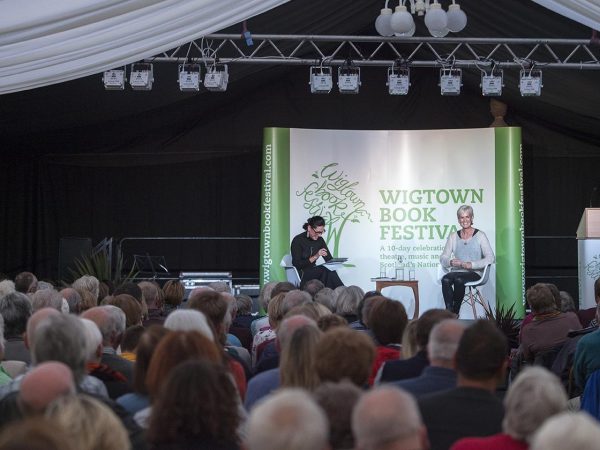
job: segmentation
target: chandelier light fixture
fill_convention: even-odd
[[[424,16],[424,22],[431,35],[435,37],[444,37],[450,32],[456,33],[462,31],[465,27],[467,23],[467,17],[465,13],[461,8],[459,4],[454,0],[448,6],[448,11],[444,10],[442,4],[437,0],[400,0],[400,4],[396,7],[394,11],[389,7],[389,0],[386,0],[385,7],[380,11],[380,15],[376,18],[375,25],[376,31],[382,36],[388,36],[409,37],[414,35],[416,26],[412,15]],[[410,8],[405,5],[408,1]]]

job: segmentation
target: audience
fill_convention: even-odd
[[[110,298],[110,300],[106,302],[106,305],[110,305],[115,306],[120,309],[125,313],[125,327],[127,328],[142,324],[142,309],[139,303],[131,296],[127,294],[120,294]]]
[[[137,284],[142,292],[148,311],[148,316],[143,322],[143,326],[147,327],[154,324],[162,325],[165,319],[163,308],[163,293],[159,286],[150,281],[143,281]]]
[[[457,386],[456,388],[424,396],[419,399],[419,405],[428,434],[432,449],[447,449],[457,440],[463,437],[489,436],[501,432],[501,426],[504,415],[504,409],[502,403],[494,394],[498,383],[505,379],[507,360],[507,338],[498,330],[493,322],[485,320],[478,320],[463,332],[456,354]]]
[[[124,376],[130,386],[133,376],[133,363],[129,361],[117,354],[117,350],[120,344],[126,328],[126,315],[119,307],[109,305],[92,308],[84,312],[81,317],[88,319],[95,323],[98,327],[102,336],[102,343],[103,347],[102,352],[101,363]],[[115,392],[114,394],[122,395],[124,392]]]
[[[585,413],[574,413],[564,412],[548,419],[535,434],[532,440],[530,450],[588,450],[597,448],[600,437],[600,428],[599,423]]]
[[[60,295],[66,300],[69,307],[69,313],[77,315],[82,312],[81,306],[82,302],[82,297],[76,289],[72,288],[65,288],[60,291]]]
[[[164,297],[164,311],[167,315],[171,312],[179,308],[183,301],[185,294],[185,289],[183,285],[180,280],[168,280],[163,287]]]
[[[399,450],[428,449],[427,433],[414,398],[402,390],[386,386],[381,386],[373,389],[362,396],[355,407],[352,416],[352,429],[354,434],[356,450]]]
[[[71,287],[79,291],[84,290],[90,292],[93,296],[96,302],[100,301],[99,296],[99,281],[96,277],[89,275],[84,275],[72,283]]]
[[[382,367],[376,379],[376,383],[381,382],[396,381],[416,377],[420,375],[424,369],[429,363],[427,356],[427,345],[429,340],[429,336],[433,326],[442,320],[457,317],[453,313],[445,309],[430,309],[422,314],[417,320],[416,329],[416,339],[418,351],[415,355],[407,359],[386,362]]]
[[[221,364],[200,360],[189,360],[174,368],[164,382],[164,387],[159,391],[150,416],[147,438],[151,448],[158,449],[234,450],[238,449],[238,427],[240,423],[239,406],[237,392],[229,373]]]
[[[358,307],[359,303],[364,296],[364,292],[359,286],[347,286],[341,291],[336,299],[336,309],[335,313],[345,318],[350,323],[354,322],[358,320]]]
[[[375,377],[381,365],[387,361],[400,359],[400,345],[404,330],[408,322],[408,318],[404,307],[400,302],[388,299],[384,297],[372,297],[373,303],[369,315],[368,324],[373,334],[376,344],[376,356],[369,379],[369,385],[373,385]]]
[[[215,334],[205,315],[199,311],[188,309],[182,309],[171,312],[167,317],[164,323],[164,325],[167,329],[175,331],[198,331],[213,342],[215,339]]]
[[[32,294],[31,298],[32,308],[33,312],[38,311],[40,309],[48,307],[53,308],[59,311],[59,312],[68,313],[69,311],[68,303],[66,301],[59,292],[53,289],[45,289],[39,290]]]
[[[54,421],[66,432],[76,449],[97,450],[127,450],[131,448],[131,443],[127,431],[117,416],[109,408],[99,401],[86,395],[69,395],[58,398],[48,407],[45,415]]]
[[[36,277],[33,273],[29,272],[20,272],[15,278],[14,282],[16,291],[25,294],[34,293],[37,289],[37,285],[38,281]]]
[[[573,379],[576,386],[582,391],[585,387],[586,381],[592,373],[600,368],[600,331],[596,330],[581,337],[577,343],[574,356],[573,369]],[[600,303],[596,309],[596,316],[600,319]]]
[[[134,325],[126,329],[122,339],[120,347],[121,349],[121,357],[130,361],[135,362],[136,360],[136,352],[139,341],[141,337],[145,330],[144,326],[140,325]]]
[[[328,426],[327,419],[324,413],[308,393],[300,389],[282,389],[266,399],[253,409],[248,420],[245,446],[247,450],[328,450]]]
[[[34,417],[13,423],[10,427],[6,427],[0,434],[0,450],[79,450],[71,440],[71,438],[63,428],[58,426],[55,422],[39,417]]]
[[[6,295],[0,299],[0,313],[4,320],[4,335],[6,342],[4,350],[4,360],[11,360],[22,361],[29,365],[31,361],[30,356],[30,352],[25,343],[25,334],[28,320],[32,314],[32,306],[30,300],[25,294],[18,292],[14,292]]]
[[[533,435],[548,418],[567,409],[567,395],[558,378],[547,370],[541,367],[530,367],[522,371],[511,385],[504,400],[505,414],[502,424],[503,432],[489,437],[460,439],[450,448],[453,450],[527,450]]]
[[[361,389],[346,380],[338,383],[327,382],[320,385],[314,390],[313,395],[319,405],[325,413],[328,419],[329,425],[329,441],[331,450],[349,450],[355,448],[351,421],[354,408],[362,393]]]
[[[410,379],[400,380],[392,383],[397,387],[400,387],[418,398],[428,394],[456,387],[457,378],[456,371],[455,356],[460,340],[465,329],[465,324],[455,319],[445,319],[435,325],[430,334],[429,341],[427,345],[427,355],[430,363],[423,371],[420,376]]]

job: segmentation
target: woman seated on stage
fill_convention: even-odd
[[[322,236],[325,231],[325,220],[319,216],[315,216],[308,219],[303,226],[305,231],[294,237],[291,243],[292,264],[296,267],[301,277],[301,288],[309,280],[318,279],[327,287],[334,289],[339,286],[343,285],[336,271],[331,271],[324,267],[315,265],[320,256],[327,261],[333,259],[325,242]]]
[[[495,257],[488,239],[484,232],[473,227],[473,208],[467,204],[458,208],[457,215],[460,229],[449,236],[440,259],[442,267],[451,271],[441,278],[443,298],[447,308],[458,315],[465,293],[465,283],[479,280],[486,265],[494,263]]]

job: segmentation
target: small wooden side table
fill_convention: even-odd
[[[391,286],[404,286],[409,287],[414,291],[415,305],[414,314],[412,320],[417,319],[419,315],[419,301],[418,284],[418,280],[392,280],[388,279],[384,280],[379,280],[375,279],[376,286],[376,290],[380,292],[383,288]]]

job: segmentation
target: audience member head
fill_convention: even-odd
[[[294,315],[303,315],[310,318],[316,322],[320,317],[333,314],[324,306],[311,301],[310,303],[306,303],[295,307],[290,310],[286,313],[285,317],[290,317]]]
[[[166,327],[159,325],[152,325],[144,330],[139,340],[136,351],[136,361],[133,370],[133,378],[132,385],[134,392],[144,395],[148,395],[148,390],[146,386],[146,378],[150,362],[156,348],[161,340],[171,332]]]
[[[372,331],[379,345],[401,344],[404,330],[408,322],[408,318],[404,306],[398,301],[391,300],[382,296],[381,300],[376,302],[371,309],[368,321],[369,327]]]
[[[275,284],[275,285],[272,289],[270,298],[272,298],[281,293],[286,293],[292,290],[294,290],[297,288],[292,283],[285,281],[281,282],[279,282]]]
[[[33,312],[43,308],[48,307],[55,309],[62,312],[62,305],[63,299],[60,293],[53,289],[44,289],[42,290],[37,290],[32,296],[32,308]]]
[[[533,435],[548,418],[567,409],[568,398],[564,388],[558,378],[546,369],[540,366],[532,366],[524,369],[510,386],[504,399],[505,411],[503,423],[503,431],[518,440],[530,442]]]
[[[215,332],[215,340],[224,346],[226,339],[229,304],[222,294],[212,290],[203,292],[198,295],[190,295],[188,302],[188,308],[202,312],[206,317]]]
[[[343,316],[355,316],[357,313],[358,305],[360,301],[364,296],[364,292],[361,288],[357,286],[352,285],[345,288],[339,295],[336,300],[336,313]]]
[[[356,445],[356,449],[363,450],[406,449],[424,449],[429,448],[427,433],[416,402],[412,396],[399,388],[388,386],[381,386],[373,389],[363,395],[355,406],[352,416],[352,427]]]
[[[0,282],[0,298],[4,297],[4,296],[9,294],[15,292],[15,285],[13,281],[11,280],[6,279],[1,281]]]
[[[69,312],[73,314],[80,314],[81,310],[82,297],[76,289],[72,288],[65,288],[60,291],[60,295],[66,300],[69,306]]]
[[[537,283],[526,290],[526,298],[533,314],[536,315],[553,312],[558,310],[556,302],[551,290],[546,283]]]
[[[278,336],[278,340],[282,346],[280,364],[280,378],[282,387],[298,387],[312,390],[318,385],[319,381],[314,368],[315,352],[317,344],[322,336],[322,332],[318,328],[314,321],[302,316],[293,316],[283,321],[279,329]]]
[[[222,363],[223,359],[222,352],[216,344],[198,332],[192,331],[188,332],[180,331],[174,331],[169,333],[160,340],[150,361],[145,382],[149,394],[152,399],[156,398],[161,387],[164,383],[171,371],[179,364],[187,360],[200,359],[216,363]]]
[[[220,293],[231,293],[231,288],[229,284],[221,281],[215,281],[217,282],[212,282],[208,284],[208,288],[209,287],[213,290]]]
[[[361,389],[346,380],[338,383],[334,383],[326,382],[317,387],[313,394],[317,402],[326,414],[329,424],[329,442],[332,450],[353,449],[355,448],[351,422],[353,410],[362,393]]]
[[[103,347],[103,341],[101,333],[97,325],[91,320],[84,318],[80,318],[85,328],[86,340],[86,363],[98,363],[101,359]]]
[[[80,381],[85,375],[85,366],[87,359],[87,343],[85,326],[77,316],[51,313],[36,325],[33,333],[32,362],[35,366],[48,361],[62,362],[67,365],[73,373],[76,382]],[[55,310],[47,308],[39,311],[32,315],[30,322],[34,321],[37,314]]]
[[[92,293],[97,302],[99,298],[99,280],[95,277],[91,275],[84,275],[79,278],[72,283],[71,287],[78,290],[86,290]]]
[[[295,307],[306,304],[312,302],[312,298],[308,292],[296,289],[286,292],[282,305],[282,312],[284,316],[292,309]]]
[[[57,315],[61,314],[55,309],[51,308],[43,308],[31,315],[27,322],[26,332],[24,336],[25,341],[25,345],[32,351],[34,342],[34,335],[38,326],[43,320],[52,315]]]
[[[357,308],[357,315],[358,319],[363,325],[367,326],[368,318],[372,304],[372,299],[376,297],[383,297],[379,291],[368,291],[359,302]]]
[[[215,339],[213,330],[206,317],[202,312],[190,309],[182,309],[171,312],[167,317],[163,325],[168,329],[174,331],[198,331],[213,342]]]
[[[466,328],[465,324],[456,319],[444,319],[436,324],[431,331],[427,348],[428,357],[431,365],[440,367],[455,368],[455,358],[459,343]]]
[[[561,312],[575,312],[577,311],[573,297],[567,292],[565,291],[560,291],[559,294],[560,294],[561,302],[560,308]]]
[[[174,308],[178,307],[182,302],[185,295],[185,289],[183,285],[180,280],[168,280],[163,287],[163,291],[165,296],[165,303],[171,307]]]
[[[81,302],[79,307],[80,313],[81,313],[97,306],[98,306],[98,301],[90,291],[83,289],[77,291],[81,297]]]
[[[126,315],[120,308],[111,305],[94,307],[84,312],[81,317],[92,320],[99,327],[103,340],[103,345],[106,347],[111,347],[115,349],[119,346],[126,328]]]
[[[322,305],[329,309],[331,312],[335,312],[335,305],[334,301],[333,290],[330,288],[325,287],[317,292],[314,296],[314,302]]]
[[[34,274],[30,272],[20,272],[15,278],[15,291],[26,294],[30,293],[34,293],[37,289],[37,284],[38,280]]]
[[[11,338],[22,337],[26,330],[28,320],[32,314],[32,307],[31,302],[25,294],[18,292],[13,292],[0,298],[0,313],[4,319],[4,327],[5,338]]]
[[[348,321],[343,317],[336,314],[328,314],[330,315],[321,316],[317,321],[318,326],[321,331],[326,332],[336,327],[348,327]]]
[[[42,417],[31,417],[23,420],[12,422],[10,425],[3,428],[0,434],[0,450],[79,450],[71,440],[66,431],[62,427],[57,425],[55,422]]]
[[[550,290],[554,299],[555,304],[556,306],[556,310],[560,311],[561,307],[561,301],[560,292],[556,285],[552,283],[547,283],[546,285]]]
[[[426,350],[432,328],[438,323],[445,319],[452,319],[457,318],[455,314],[445,309],[430,309],[422,314],[418,319],[416,327],[416,341],[419,350]]]
[[[312,279],[307,281],[304,285],[303,290],[305,291],[314,299],[315,295],[326,286],[319,280],[317,279]]]
[[[401,344],[402,356],[403,359],[407,359],[413,357],[419,350],[417,343],[416,334],[417,329],[418,319],[409,320],[409,321],[404,331]]]
[[[135,353],[140,339],[145,330],[145,328],[141,325],[136,325],[129,327],[125,331],[121,343],[121,348],[122,352]]]
[[[280,390],[269,396],[252,410],[247,425],[246,450],[324,450],[328,448],[328,424],[325,414],[307,392],[300,389],[288,389]]]
[[[137,301],[141,303],[143,298],[143,293],[140,287],[136,284],[132,282],[125,282],[114,289],[112,295],[116,296],[122,294],[126,294],[134,297]]]
[[[258,304],[261,309],[266,312],[269,302],[272,297],[272,292],[274,288],[279,282],[272,281],[265,284],[261,289],[259,293],[258,300]]]
[[[237,308],[237,316],[246,316],[251,315],[252,311],[253,303],[252,298],[247,295],[241,294],[235,296]]]
[[[280,293],[271,298],[269,302],[268,309],[268,315],[269,323],[272,329],[276,330],[284,316],[282,306],[286,293]]]
[[[99,291],[98,300],[99,302],[103,299],[108,296],[112,294],[113,287],[111,282],[107,280],[103,281],[100,281],[99,286]]]
[[[315,367],[321,382],[331,381],[337,382],[347,378],[357,386],[363,387],[367,382],[375,356],[375,346],[371,338],[364,333],[347,328],[337,327],[325,333],[316,346]]]
[[[477,320],[474,324],[467,328],[463,333],[455,356],[456,364],[456,369],[459,375],[459,385],[460,383],[460,378],[483,382],[497,382],[504,374],[506,367],[507,347],[508,349],[506,338],[493,322],[486,320]]]
[[[177,443],[181,444],[180,448],[191,448],[196,441],[206,441],[225,446],[237,441],[237,429],[240,422],[236,388],[228,371],[221,365],[209,361],[191,360],[180,364],[172,370],[154,403],[151,414],[147,437],[150,444],[157,447]]]
[[[46,416],[56,421],[69,435],[77,449],[101,450],[125,450],[130,449],[131,445],[128,434],[121,421],[110,409],[98,400],[85,395],[72,395],[60,397],[47,408]]]
[[[140,281],[138,285],[146,302],[148,309],[160,310],[162,307],[160,288],[157,285],[150,281]]]
[[[108,304],[117,307],[123,311],[125,315],[126,319],[126,328],[137,325],[140,325],[142,322],[142,308],[139,302],[136,301],[132,296],[125,294],[121,294],[112,297]]]
[[[42,414],[46,409],[48,405],[58,398],[64,395],[75,394],[76,390],[76,386],[71,369],[63,363],[54,361],[48,361],[38,365],[25,374],[20,385],[17,401],[21,409],[25,415],[29,415]]]
[[[595,449],[600,441],[600,427],[597,421],[586,413],[582,412],[564,412],[551,417],[545,421],[541,427],[534,435],[529,450],[586,450]]]

